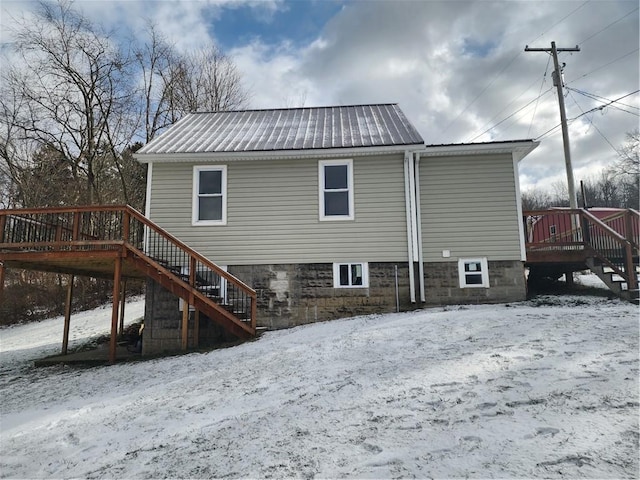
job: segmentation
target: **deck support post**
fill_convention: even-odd
[[[194,313],[194,318],[193,345],[196,348],[200,347],[199,346],[199,331],[200,315],[200,311],[196,309]]]
[[[119,335],[123,336],[124,332],[124,317],[125,313],[126,291],[126,283],[127,285],[126,278],[122,283],[120,302],[119,326]]]
[[[70,325],[70,320],[72,308],[72,304],[74,283],[75,278],[73,274],[69,274],[67,277],[67,287],[65,308],[64,327],[63,334],[62,351],[62,355],[66,355],[68,350],[69,339]]]
[[[571,271],[567,271],[565,272],[565,276],[566,286],[569,288],[573,288],[575,285],[574,281],[573,272]]]
[[[4,264],[0,262],[0,304],[2,301],[4,288],[5,272],[5,268]]]
[[[182,329],[181,346],[183,351],[186,351],[188,347],[188,323],[190,306],[195,304],[195,298],[193,293],[189,293],[188,300],[185,300],[184,304],[182,323]],[[196,281],[196,264],[195,257],[190,256],[188,269],[189,277],[189,284],[194,290]],[[195,309],[197,315],[197,309]],[[197,344],[197,339],[195,343]]]
[[[188,324],[190,305],[188,301],[185,301],[183,305],[182,319],[181,334],[181,347],[183,351],[186,351],[188,347]]]
[[[114,364],[116,359],[117,336],[118,318],[120,299],[121,275],[122,259],[119,255],[115,260],[113,287],[112,312],[111,333],[109,355],[109,363]]]

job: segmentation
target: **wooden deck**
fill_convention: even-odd
[[[256,332],[256,295],[255,291],[202,256],[128,206],[92,206],[86,207],[0,210],[0,302],[4,285],[5,269],[14,268],[113,279],[113,302],[110,353],[110,361],[115,361],[117,328],[121,298],[121,283],[128,278],[151,278],[239,339],[254,337]],[[72,291],[67,294],[63,348],[65,354],[67,342]],[[182,323],[182,346],[186,351],[188,330],[188,308],[185,308]],[[221,292],[222,284],[226,290]]]
[[[523,217],[523,223],[526,234],[526,264],[531,270],[549,275],[556,275],[590,269],[599,276],[616,293],[625,298],[638,291],[638,266],[640,235],[640,214],[633,209],[613,211],[610,215],[599,218],[584,209],[568,209],[560,208],[541,211],[525,211]]]

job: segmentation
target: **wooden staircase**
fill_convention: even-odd
[[[213,321],[229,333],[240,339],[248,339],[256,335],[256,294],[254,290],[210,261],[152,222],[130,206],[92,206],[83,207],[0,210],[0,298],[5,268],[19,268],[114,279],[114,305],[121,278],[151,278]],[[188,323],[189,308],[185,308],[181,330],[183,350],[187,348]],[[115,353],[115,329],[112,325],[112,347]]]
[[[614,294],[636,304],[640,303],[640,295],[638,291],[640,230],[640,213],[632,209],[615,211],[598,217],[588,210],[559,208],[549,210],[524,212],[524,223],[526,234],[527,263],[531,272],[557,278],[562,274],[589,269],[601,279]]]

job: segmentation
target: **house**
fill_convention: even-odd
[[[424,305],[518,301],[525,298],[525,243],[518,180],[518,162],[538,145],[530,140],[428,146],[396,104],[364,105],[200,113],[189,114],[136,153],[137,160],[148,165],[146,217],[256,291],[258,327],[281,328],[354,315],[412,309]],[[186,308],[169,292],[151,280],[147,290],[147,312],[145,318],[145,351],[168,349],[180,344],[180,310]],[[224,279],[213,287],[225,293]]]

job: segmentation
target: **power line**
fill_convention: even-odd
[[[600,30],[591,35],[585,39],[577,43],[579,44],[583,44],[601,33],[630,15],[635,12],[636,12],[640,9],[639,8],[635,8],[635,9],[629,12],[623,16],[608,25]]]
[[[519,51],[492,79],[474,99],[440,132],[444,133],[458,120],[495,82],[511,65],[523,52]],[[530,44],[536,41],[579,10],[592,1],[590,0],[586,0],[586,1],[566,15],[533,40]]]
[[[640,48],[636,48],[636,49],[625,54],[615,59],[610,62],[595,69],[590,72],[579,77],[566,84],[565,86],[569,84],[573,83],[596,72],[597,71],[602,69],[637,52],[640,50]]]
[[[541,95],[542,89],[546,80],[546,78],[551,59],[551,56],[549,56],[542,82],[540,86],[540,89],[538,99],[539,99]],[[529,137],[530,133],[537,110],[538,105],[537,101],[534,110],[529,127],[527,134],[527,138]]]
[[[616,153],[618,153],[618,151],[608,139],[601,131],[593,121],[593,116],[591,116],[589,120],[590,120],[590,125],[594,127],[595,129]],[[585,113],[581,106],[580,105],[575,99],[571,91],[569,93],[574,102],[583,113],[584,114]]]
[[[486,85],[480,93],[476,95],[474,99],[441,131],[444,133],[474,104],[501,75],[519,56],[522,52],[518,52],[502,69],[498,74],[494,76],[492,80]]]
[[[622,99],[640,92],[640,90],[636,90],[636,91],[629,93],[609,102],[610,103],[597,107],[593,108],[573,118],[568,120],[568,122],[572,122],[581,117],[597,110],[602,110],[611,104],[616,102]],[[546,136],[551,132],[561,126],[561,124],[557,124],[557,125],[546,131],[546,132],[535,138],[536,141],[541,139]]]
[[[498,112],[489,120],[471,135],[475,135],[476,132],[485,128],[489,125],[503,112],[523,96],[538,80],[536,78],[520,95],[513,100],[507,105]],[[483,132],[482,135],[487,132]],[[476,138],[478,137],[473,137]]]
[[[533,43],[540,38],[550,31],[569,17],[585,6],[586,4],[590,3],[591,0],[587,0],[568,14],[566,15],[554,24],[541,34],[530,42],[528,43]]]
[[[570,87],[566,87],[567,89],[575,92],[592,99],[597,101],[604,100],[610,102],[613,100],[601,96]],[[631,108],[636,110],[640,110],[640,107],[638,107],[620,102],[615,102],[626,107]],[[627,111],[623,109],[619,110]],[[631,111],[627,113],[632,113]]]
[[[583,115],[594,111],[598,110],[602,110],[608,106],[612,104],[617,102],[622,99],[628,97],[637,93],[640,92],[640,89],[622,96],[614,100],[612,100],[608,103],[604,105],[598,107],[592,108],[592,109],[588,111],[583,113]],[[582,116],[582,115],[580,115],[571,120],[574,120]]]
[[[543,94],[536,98],[532,100],[525,105],[508,116],[499,122],[475,137],[467,143],[471,143],[484,134],[489,132],[500,125],[520,112],[553,90],[553,88],[550,88],[543,93]]]

